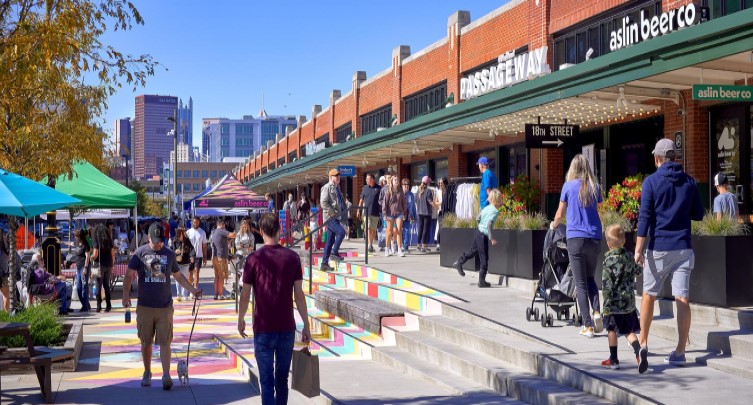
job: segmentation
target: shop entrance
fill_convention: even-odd
[[[726,174],[730,185],[730,191],[736,195],[738,203],[738,212],[742,214],[749,214],[753,208],[753,197],[750,192],[753,188],[753,177],[751,173],[753,169],[753,121],[753,106],[746,104],[736,104],[710,109],[710,132],[709,136],[710,150],[710,169],[709,178],[712,179],[719,172]],[[712,180],[710,181],[709,204],[717,194]]]

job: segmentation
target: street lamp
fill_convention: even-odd
[[[177,195],[177,179],[176,175],[177,165],[177,143],[178,137],[177,126],[178,122],[177,117],[177,108],[175,109],[173,117],[168,117],[167,120],[172,122],[173,126],[172,135],[174,140],[173,151],[173,157],[174,155],[173,164],[172,174],[173,180],[172,182],[173,186],[173,196]],[[169,218],[172,211],[172,207],[173,203],[170,199],[170,187],[168,183],[168,216]]]

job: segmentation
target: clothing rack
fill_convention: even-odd
[[[480,182],[482,178],[481,176],[475,176],[471,177],[452,177],[447,180],[451,183],[466,182]]]

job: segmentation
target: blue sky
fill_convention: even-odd
[[[140,94],[178,95],[186,102],[191,95],[194,101],[194,145],[200,146],[201,119],[205,117],[239,118],[245,114],[256,115],[259,111],[263,92],[265,110],[271,115],[304,115],[310,119],[312,104],[328,107],[330,90],[339,88],[344,94],[350,90],[353,72],[364,69],[368,78],[390,66],[392,50],[398,45],[410,45],[413,53],[446,36],[447,17],[457,10],[470,10],[472,22],[503,5],[508,0],[485,0],[323,1],[277,1],[133,0],[146,23],[130,31],[105,34],[103,40],[123,53],[150,54],[164,66],[148,79],[146,87],[133,92],[126,86],[109,99],[104,128],[111,132],[115,119],[134,116],[134,97]]]

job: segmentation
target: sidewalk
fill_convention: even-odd
[[[468,271],[465,278],[460,277],[454,269],[439,267],[439,253],[411,254],[404,258],[393,256],[387,258],[378,253],[369,257],[369,266],[418,282],[467,301],[450,304],[455,307],[475,314],[497,323],[514,329],[556,349],[552,353],[557,359],[584,370],[593,375],[663,403],[685,405],[690,398],[692,403],[753,404],[753,385],[750,380],[699,365],[690,361],[687,367],[671,367],[663,363],[663,358],[675,347],[676,342],[656,337],[653,333],[649,340],[649,371],[644,375],[638,374],[632,350],[624,339],[619,340],[623,369],[616,371],[600,368],[600,362],[609,356],[606,333],[599,334],[595,339],[589,339],[579,336],[577,328],[555,318],[554,327],[544,328],[537,322],[528,322],[525,318],[525,310],[534,294],[511,288],[495,285],[487,289],[477,288],[477,273]],[[706,347],[688,346],[689,357],[708,355]],[[343,244],[343,248],[363,250],[363,245],[357,241],[349,241]],[[364,263],[363,256],[347,262]],[[486,279],[494,284],[495,278],[490,276]],[[663,320],[668,324],[675,320]]]

